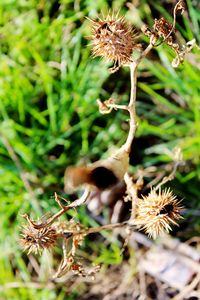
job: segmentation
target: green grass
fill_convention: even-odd
[[[94,17],[102,10],[108,10],[107,1],[79,1],[70,1],[60,0],[60,9],[56,11],[56,1],[27,1],[1,0],[0,5],[0,195],[1,199],[0,216],[0,299],[76,299],[76,292],[68,294],[67,288],[34,288],[27,284],[33,281],[45,286],[48,274],[45,268],[45,257],[38,258],[40,269],[40,277],[34,276],[27,259],[19,244],[19,233],[22,220],[21,214],[32,211],[32,217],[36,218],[47,212],[55,212],[57,208],[52,197],[54,192],[63,193],[63,176],[65,168],[69,165],[92,161],[102,157],[112,145],[121,145],[127,136],[122,126],[127,120],[127,116],[122,112],[114,112],[106,116],[99,115],[96,98],[106,100],[113,94],[126,102],[129,95],[128,70],[125,68],[115,75],[110,76],[105,63],[98,59],[92,59],[86,38],[90,33],[88,23],[84,16]],[[181,147],[187,168],[177,174],[173,186],[178,195],[184,198],[190,214],[200,207],[198,184],[200,177],[200,88],[199,84],[200,74],[199,68],[200,52],[196,48],[181,67],[175,70],[170,66],[174,55],[167,47],[161,46],[155,52],[155,61],[147,60],[141,65],[140,72],[137,108],[139,123],[137,134],[137,141],[150,140],[145,147],[140,147],[140,154],[134,168],[141,166],[163,165],[171,160],[165,153],[165,149],[172,149],[177,146]],[[104,236],[108,243],[114,242],[110,247],[102,244],[99,249],[91,248],[99,255],[97,261],[108,265],[121,262],[119,242],[113,240],[111,234],[105,232]],[[189,15],[190,19],[184,18],[181,26],[177,26],[186,40],[199,37],[200,11],[188,1]],[[150,11],[150,5],[169,18],[168,13],[160,6],[149,1],[141,1],[140,17],[151,23],[151,16],[146,13]],[[37,202],[31,197],[20,177],[22,172],[26,173],[31,186],[36,196]],[[86,225],[94,226],[95,222],[89,218],[85,210],[80,207],[80,220]],[[194,218],[194,222],[188,226],[190,234],[200,232],[200,218]],[[126,11],[125,1],[113,1],[114,9],[122,7],[121,12]],[[8,150],[8,144],[18,159],[22,170],[16,164]],[[12,288],[9,283],[18,283],[18,287]],[[144,71],[149,73],[148,77],[143,76]],[[127,18],[132,19],[129,11]]]

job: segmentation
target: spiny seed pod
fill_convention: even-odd
[[[138,226],[139,229],[143,229],[148,235],[154,239],[164,231],[166,230],[168,233],[171,228],[170,224],[177,225],[176,220],[182,218],[180,215],[180,212],[183,207],[181,207],[179,202],[169,189],[162,191],[161,190],[157,193],[155,189],[152,189],[148,196],[144,197],[138,200],[136,211],[136,219],[134,223]]]
[[[36,254],[45,249],[49,249],[49,248],[53,247],[58,237],[56,230],[52,227],[46,227],[38,229],[37,229],[32,226],[29,225],[24,227],[21,235],[22,237],[20,241],[25,251],[28,251],[28,254],[32,253],[36,253]]]
[[[116,184],[123,179],[124,175],[127,171],[129,163],[129,153],[123,149],[119,149],[117,152],[107,159],[98,161],[92,164],[87,166],[73,167],[68,167],[65,172],[64,180],[65,184],[65,192],[71,192],[78,187],[83,184],[88,184],[93,186],[100,190],[105,190]]]
[[[113,16],[108,15],[104,20],[99,19],[98,21],[90,20],[92,23],[92,36],[87,38],[92,40],[92,52],[94,57],[99,56],[104,58],[109,61],[114,61],[114,66],[110,69],[111,73],[116,72],[122,65],[132,63],[132,58],[131,56],[134,48],[140,48],[140,45],[135,41],[137,34],[135,34],[133,29],[126,23],[123,17]]]

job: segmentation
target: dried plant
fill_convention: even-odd
[[[196,40],[194,39],[188,42],[184,45],[178,45],[180,44],[176,41],[175,34],[176,17],[179,12],[183,14],[186,8],[185,9],[185,4],[183,0],[179,0],[176,4],[174,8],[173,17],[174,17],[173,24],[168,22],[164,17],[159,18],[161,19],[156,19],[154,20],[154,24],[152,30],[147,27],[148,26],[143,26],[142,30],[144,34],[150,38],[150,42],[156,47],[160,46],[162,43],[166,43],[176,54],[176,56],[172,62],[172,66],[175,68],[179,66],[182,62],[183,64],[186,54],[190,52],[196,44]],[[160,37],[161,39],[160,43],[159,41]]]
[[[55,278],[63,276],[66,272],[71,271],[83,276],[94,276],[99,269],[99,266],[87,271],[85,267],[76,257],[76,251],[80,246],[86,235],[104,230],[113,230],[116,228],[128,227],[131,231],[134,228],[142,229],[151,237],[155,238],[163,232],[171,230],[171,225],[177,225],[177,221],[181,218],[180,214],[182,208],[177,198],[171,190],[161,190],[162,185],[174,178],[177,168],[181,162],[180,153],[176,155],[175,163],[174,167],[169,175],[159,179],[157,186],[153,187],[147,196],[138,197],[138,191],[142,192],[145,188],[143,179],[144,173],[141,172],[137,179],[133,182],[133,178],[128,172],[130,151],[137,127],[136,106],[137,70],[139,64],[153,48],[165,43],[169,46],[176,52],[178,59],[176,66],[180,63],[195,44],[191,42],[184,48],[179,46],[175,40],[175,35],[176,16],[178,12],[184,13],[184,2],[181,0],[175,5],[174,12],[174,21],[172,25],[162,17],[154,22],[153,30],[146,27],[142,30],[150,39],[149,45],[143,51],[140,43],[137,42],[135,31],[126,22],[124,18],[117,15],[108,15],[105,19],[91,20],[92,34],[89,38],[92,42],[92,48],[93,56],[101,56],[107,60],[111,60],[114,64],[110,72],[116,72],[121,66],[126,65],[130,68],[131,89],[129,102],[127,105],[117,104],[115,100],[111,98],[103,102],[98,99],[97,101],[100,113],[104,114],[108,114],[113,110],[121,110],[129,114],[129,129],[126,141],[118,150],[106,159],[95,162],[89,165],[79,166],[71,166],[66,169],[64,181],[65,185],[65,192],[70,192],[80,188],[84,189],[83,195],[73,202],[69,204],[65,198],[58,196],[55,192],[55,200],[61,209],[56,213],[45,221],[41,220],[37,222],[33,221],[28,215],[23,215],[28,223],[22,230],[22,237],[21,241],[25,249],[30,253],[52,248],[58,240],[62,240],[63,248],[63,258],[54,277]],[[132,212],[129,220],[125,222],[113,223],[97,227],[87,228],[73,221],[60,222],[59,218],[69,210],[80,206],[86,203],[92,192],[97,191],[100,193],[104,191],[112,191],[123,181],[125,182],[127,195],[124,201],[131,200]],[[134,49],[139,49],[138,57],[133,60],[132,53]]]
[[[167,231],[172,230],[170,224],[177,225],[177,220],[180,219],[180,214],[182,207],[176,197],[169,189],[167,190],[157,192],[153,188],[147,196],[143,196],[143,199],[139,199],[137,203],[135,223],[139,228],[144,230],[150,237],[157,238],[163,231]]]
[[[135,48],[140,48],[140,45],[136,41],[137,36],[134,32],[130,25],[128,25],[123,17],[118,17],[118,14],[110,16],[109,14],[105,19],[101,19],[97,20],[99,21],[91,20],[92,24],[92,36],[88,38],[92,41],[92,52],[94,57],[99,56],[103,57],[109,61],[114,61],[114,66],[110,69],[111,73],[116,72],[121,66],[125,64],[129,64],[133,61],[132,57],[132,53]]]
[[[57,240],[58,236],[57,232],[56,231],[52,226],[39,228],[40,229],[35,228],[30,224],[31,225],[24,226],[21,236],[22,236],[21,241],[22,246],[23,246],[25,251],[28,251],[28,254],[33,253],[39,253],[43,250],[52,248],[55,244]]]

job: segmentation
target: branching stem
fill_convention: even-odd
[[[40,229],[51,225],[62,215],[70,209],[73,208],[77,207],[86,202],[91,192],[89,188],[86,188],[86,189],[82,196],[68,205],[66,206],[62,205],[59,199],[59,197],[55,192],[55,200],[59,205],[61,208],[61,210],[59,211],[51,217],[45,222],[40,223],[38,224],[36,223],[32,220],[30,218],[27,214],[22,215],[28,222],[28,223],[36,229]]]
[[[96,233],[100,232],[104,230],[112,230],[116,228],[120,228],[122,227],[129,226],[129,225],[126,220],[125,222],[109,224],[104,225],[96,227],[89,228],[74,232],[73,230],[72,234],[73,232],[73,236],[83,234],[87,235],[89,234]]]
[[[142,52],[138,59],[137,59],[133,62],[130,65],[130,69],[131,87],[130,98],[129,103],[127,107],[130,117],[129,126],[129,131],[127,139],[125,143],[122,147],[124,147],[127,152],[130,153],[132,142],[134,138],[137,126],[136,115],[136,102],[137,82],[137,69],[139,64],[144,57],[150,52],[153,47],[153,45],[149,44],[147,48]]]

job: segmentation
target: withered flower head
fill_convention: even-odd
[[[143,229],[148,235],[154,239],[164,231],[170,232],[171,228],[170,224],[177,225],[176,220],[182,218],[180,215],[180,211],[182,208],[179,201],[177,200],[175,195],[173,195],[170,189],[162,191],[157,192],[153,188],[150,193],[146,196],[139,200],[137,204],[135,225],[136,224],[139,229]]]
[[[185,54],[189,52],[187,49],[187,45],[183,45],[182,48],[176,40],[175,31],[177,30],[175,29],[176,23],[176,17],[179,11],[182,15],[183,14],[186,8],[184,0],[179,0],[176,4],[174,8],[173,15],[173,24],[168,22],[163,16],[159,19],[155,19],[154,22],[153,29],[151,30],[146,26],[142,26],[142,32],[147,36],[150,38],[150,43],[155,47],[159,46],[160,45],[164,42],[176,53],[176,56],[172,63],[172,66],[176,68],[181,63],[184,61]],[[162,41],[158,42],[158,40],[160,37]]]
[[[140,45],[136,43],[135,38],[136,40],[136,35],[131,27],[125,21],[123,17],[113,16],[108,15],[104,20],[99,19],[98,21],[90,20],[92,23],[92,36],[88,38],[92,41],[92,51],[94,57],[99,56],[103,57],[109,61],[114,61],[114,66],[109,70],[113,73],[117,71],[121,66],[125,64],[129,64],[132,60],[131,56],[134,48],[140,48]]]
[[[154,24],[154,29],[156,33],[157,33],[159,37],[162,37],[165,41],[166,42],[170,45],[173,43],[173,39],[172,35],[171,35],[174,30],[173,27],[173,25],[168,22],[164,17],[159,18],[161,19],[155,19]]]
[[[32,253],[36,253],[36,254],[45,249],[48,249],[54,246],[58,236],[56,230],[52,227],[51,226],[38,229],[37,229],[30,225],[26,226],[24,226],[21,236],[22,236],[21,241],[20,239],[22,246],[23,246],[25,251],[28,251],[28,254]]]

